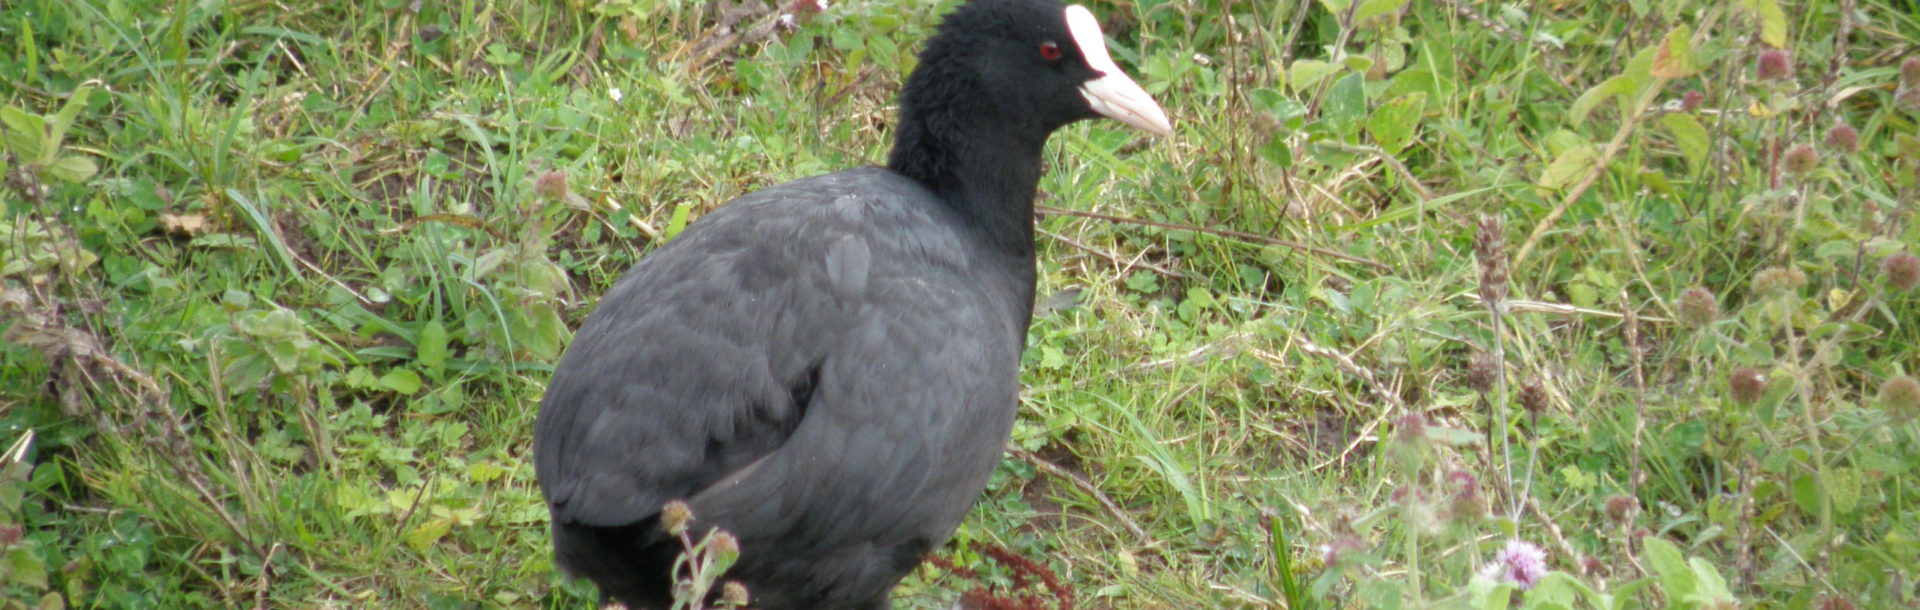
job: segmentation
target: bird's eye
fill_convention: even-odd
[[[1062,52],[1059,46],[1055,42],[1049,41],[1045,41],[1039,47],[1039,52],[1041,57],[1048,61],[1058,60],[1062,56]]]

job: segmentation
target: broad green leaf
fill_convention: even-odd
[[[94,86],[88,85],[83,85],[71,93],[67,101],[53,119],[45,141],[46,149],[43,154],[50,158],[58,150],[62,143],[66,132],[76,120],[78,115],[88,104]]]
[[[1398,153],[1409,144],[1418,125],[1425,102],[1425,94],[1416,92],[1390,101],[1375,109],[1367,124],[1367,130],[1381,149],[1390,154]]]
[[[1571,149],[1560,155],[1544,170],[1536,182],[1539,187],[1551,190],[1558,190],[1568,187],[1585,176],[1598,162],[1599,150],[1596,146],[1588,145]]]
[[[1688,27],[1681,25],[1671,30],[1656,51],[1650,70],[1651,75],[1659,78],[1670,79],[1681,78],[1698,72],[1698,62],[1693,53],[1690,39],[1691,33]]]
[[[1858,507],[1862,496],[1862,477],[1857,470],[1850,468],[1836,468],[1830,474],[1827,487],[1832,501],[1833,510],[1840,514],[1850,514]]]
[[[1614,96],[1631,94],[1636,87],[1636,80],[1624,75],[1619,75],[1607,79],[1589,89],[1574,101],[1569,109],[1569,113],[1572,124],[1576,126],[1582,123],[1596,105]]]
[[[448,337],[447,329],[439,319],[433,319],[423,324],[419,332],[416,345],[416,361],[432,374],[443,369],[449,356]]]
[[[76,155],[63,157],[46,166],[45,170],[46,176],[70,183],[81,183],[95,175],[99,168],[89,159]]]
[[[1344,137],[1353,133],[1358,123],[1367,113],[1367,101],[1362,73],[1354,72],[1343,76],[1328,89],[1322,104],[1322,119],[1334,128],[1334,132]]]
[[[1295,93],[1302,95],[1311,94],[1318,86],[1321,80],[1331,75],[1338,68],[1327,62],[1315,60],[1297,60],[1289,67],[1287,81]]]
[[[411,395],[419,391],[422,386],[422,381],[416,373],[406,369],[393,369],[381,377],[380,385],[389,390],[402,395]]]
[[[1709,133],[1692,115],[1684,113],[1669,113],[1662,116],[1662,122],[1672,136],[1690,170],[1697,172],[1703,167],[1710,151]]]
[[[1690,568],[1697,584],[1695,594],[1691,597],[1703,607],[1727,607],[1722,604],[1732,604],[1737,601],[1728,588],[1724,578],[1719,574],[1712,564],[1703,559],[1696,557],[1689,560]]]
[[[11,106],[0,107],[0,131],[4,131],[4,148],[22,159],[30,161],[40,158],[45,128],[45,122],[43,118]]]
[[[1760,25],[1760,37],[1762,42],[1775,48],[1783,49],[1787,47],[1787,33],[1788,21],[1784,11],[1777,0],[1745,0],[1742,4],[1755,13]]]
[[[1683,599],[1694,592],[1696,588],[1693,572],[1679,549],[1669,542],[1659,537],[1649,536],[1643,539],[1644,551],[1642,557],[1660,581],[1668,600]]]
[[[1369,19],[1398,11],[1407,4],[1410,0],[1366,0],[1355,10],[1354,23],[1362,23]]]

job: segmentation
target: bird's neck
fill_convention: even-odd
[[[1041,157],[1046,137],[1024,138],[1009,134],[1004,125],[995,126],[983,121],[943,121],[920,112],[903,117],[887,167],[929,186],[942,202],[966,218],[984,240],[996,248],[1025,259],[1033,256],[1033,205],[1041,172]]]

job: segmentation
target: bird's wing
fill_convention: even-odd
[[[869,185],[876,170],[854,171],[784,184],[748,195],[707,216],[631,270],[602,299],[561,362],[543,400],[535,437],[537,477],[557,521],[603,526],[625,525],[650,517],[667,501],[697,495],[736,474],[795,468],[768,457],[804,436],[810,448],[815,435],[911,434],[898,417],[863,422],[870,414],[852,412],[926,400],[903,388],[869,385],[890,369],[921,376],[942,371],[934,362],[913,362],[913,370],[877,368],[894,364],[860,361],[865,358],[940,357],[885,351],[890,341],[896,351],[916,321],[903,317],[875,326],[873,315],[920,316],[924,311],[899,311],[902,302],[921,302],[938,292],[901,275],[907,260],[954,255],[953,236],[888,225],[927,223],[901,216],[900,206],[886,206],[889,197],[923,196],[902,184]],[[963,388],[936,380],[951,402]],[[941,328],[962,338],[980,329]]]

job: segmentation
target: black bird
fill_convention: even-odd
[[[658,513],[669,500],[684,499],[697,517],[696,532],[715,525],[737,536],[741,556],[725,577],[745,583],[759,609],[888,608],[888,592],[930,551],[946,541],[976,500],[1002,453],[1015,415],[1019,363],[1036,287],[1032,215],[1044,144],[1054,130],[1079,120],[1105,116],[1158,135],[1172,132],[1163,110],[1110,60],[1097,20],[1087,9],[1046,0],[973,0],[948,15],[905,85],[893,149],[886,167],[866,167],[784,183],[740,197],[704,217],[627,272],[603,297],[561,360],[540,407],[534,448],[538,480],[551,513],[557,563],[629,607],[662,610],[670,606],[671,564],[680,547],[661,530]]]

